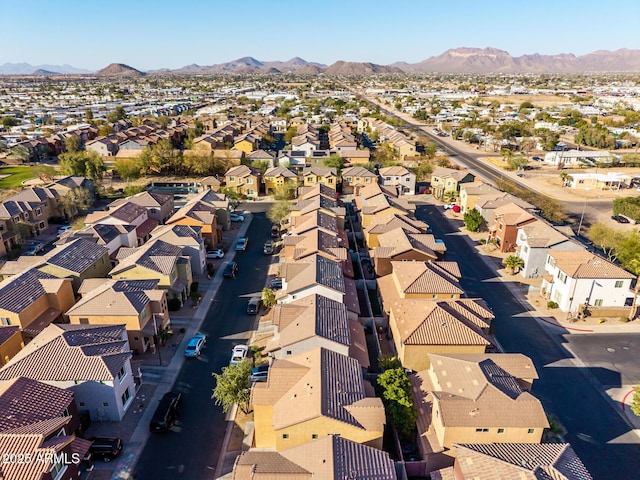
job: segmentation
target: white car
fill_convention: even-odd
[[[246,359],[248,353],[249,347],[246,345],[236,345],[233,349],[230,361],[230,366],[236,365],[240,363]]]
[[[235,213],[230,213],[229,217],[231,222],[244,222],[244,218],[245,219],[243,215]]]
[[[443,206],[444,210],[452,209],[456,204],[455,202],[451,202],[451,203],[446,204]]]
[[[223,250],[221,249],[216,249],[218,250],[207,251],[206,256],[207,259],[219,259],[224,258],[225,255]]]

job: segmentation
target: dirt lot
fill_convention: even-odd
[[[503,104],[510,104],[519,105],[524,102],[530,102],[537,107],[547,107],[570,103],[570,101],[567,97],[551,95],[530,95],[502,96],[498,95],[496,96],[485,96],[481,97],[483,101],[491,102],[495,100]]]

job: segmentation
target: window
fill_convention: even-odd
[[[603,299],[596,299],[594,303],[595,306],[602,306],[603,304]]]
[[[558,271],[558,275],[557,276],[558,278],[561,282],[566,284],[567,276],[566,274],[560,271]]]
[[[254,182],[253,183],[253,178],[247,178],[247,184],[253,184]]]
[[[347,178],[346,176],[346,181],[350,183],[351,181],[352,183],[352,177],[348,176]]]
[[[499,223],[498,230],[502,231],[503,227],[503,223]]]
[[[11,320],[7,317],[0,317],[0,325],[5,326],[10,326],[11,324]]]
[[[84,317],[82,317],[79,319],[79,323],[82,324],[89,324],[89,319]]]
[[[79,407],[85,407],[85,403],[83,402],[79,402]]]
[[[129,400],[130,398],[130,396],[129,389],[127,388],[121,397],[123,407],[124,406],[125,406]]]
[[[504,428],[498,428],[498,434],[502,434],[506,431],[505,430]]]
[[[231,183],[235,182],[235,177],[231,176],[230,178],[229,176],[229,182]]]
[[[365,183],[370,183],[370,179],[371,180],[368,176],[366,179],[365,177]]]
[[[289,439],[289,434],[283,434],[282,437],[284,439]]]
[[[620,280],[615,282],[615,286],[613,287],[617,288],[621,288],[623,285],[623,281]]]
[[[489,429],[487,428],[477,428],[475,429],[476,433],[488,433],[489,431]]]
[[[311,438],[313,439],[317,439],[319,438],[318,434],[312,434]]]
[[[409,177],[405,177],[404,181],[408,183],[409,181],[410,183],[410,178]]]
[[[332,184],[333,182],[333,178],[329,178],[328,181],[329,184]]]
[[[142,309],[140,316],[140,320],[143,321],[147,318],[147,312],[145,308],[143,311]]]
[[[288,355],[292,355],[292,351],[291,350],[287,350],[286,353]]]
[[[523,253],[527,253],[529,249],[527,245],[523,245]]]
[[[535,429],[528,429],[527,433],[530,434],[531,434],[535,433]]]
[[[109,407],[109,403],[107,402],[102,402],[102,406],[105,407]]]
[[[64,464],[64,456],[60,456],[58,459],[55,455],[53,459],[53,464],[50,471],[51,477],[56,480],[62,477],[67,469],[67,465]]]
[[[119,380],[121,384],[123,380],[126,375],[126,372],[124,366],[120,369],[120,370],[117,375],[118,380]]]
[[[38,216],[42,215],[42,210],[39,208],[38,207],[35,211],[36,216]]]

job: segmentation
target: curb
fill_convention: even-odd
[[[158,384],[153,397],[148,400],[146,409],[135,428],[130,441],[126,443],[128,448],[135,446],[135,451],[116,463],[116,470],[111,480],[121,480],[134,479],[133,472],[145,446],[150,436],[147,426],[162,396],[173,388],[184,361],[184,356],[176,354],[185,348],[188,341],[201,327],[208,313],[222,280],[223,270],[219,268],[193,317],[193,323],[186,331],[181,342]],[[248,213],[243,224],[238,231],[235,238],[245,235],[251,223],[253,215]],[[226,258],[232,261],[235,256],[235,250],[231,250]],[[228,442],[226,435],[224,439]],[[220,464],[220,457],[217,464]],[[224,448],[226,449],[226,442]]]

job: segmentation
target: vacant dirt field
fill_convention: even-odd
[[[569,104],[570,100],[566,97],[562,96],[548,95],[510,95],[508,96],[486,96],[481,97],[483,101],[491,102],[495,100],[503,104],[510,104],[519,105],[524,102],[530,102],[537,107],[549,107],[564,104]]]

